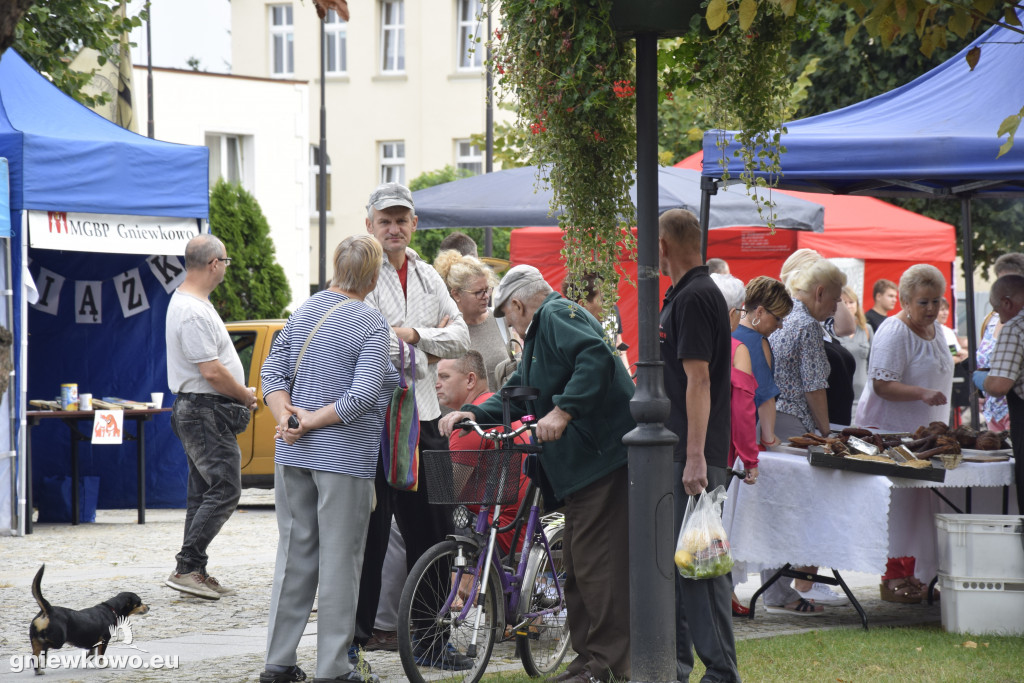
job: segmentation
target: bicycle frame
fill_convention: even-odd
[[[454,623],[458,625],[466,622],[470,612],[487,590],[491,571],[496,571],[504,597],[504,617],[517,618],[516,628],[539,616],[554,614],[563,609],[564,595],[561,583],[557,575],[552,578],[557,597],[557,603],[554,607],[518,615],[522,584],[532,549],[539,543],[552,567],[554,563],[547,535],[540,525],[540,490],[531,484],[528,491],[533,495],[527,518],[523,546],[515,573],[506,572],[494,552],[501,506],[494,506],[494,522],[488,522],[489,508],[482,505],[476,521],[475,532],[480,536],[487,534],[488,538],[486,551],[480,556],[473,572],[473,587]],[[451,590],[442,609],[442,613],[448,613],[458,593],[464,570],[460,568],[455,570]],[[474,656],[480,628],[481,614],[478,610],[467,655]],[[471,543],[478,548],[480,544],[474,539],[463,536],[449,536],[454,540]],[[507,625],[503,622],[499,627]]]

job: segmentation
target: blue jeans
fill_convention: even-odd
[[[208,558],[206,549],[236,508],[241,493],[240,450],[226,413],[227,405],[208,400],[191,401],[180,397],[174,402],[171,418],[172,430],[182,443],[188,460],[189,474],[187,485],[187,508],[182,549],[176,556],[178,573],[205,572]]]

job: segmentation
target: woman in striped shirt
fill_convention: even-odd
[[[354,633],[355,612],[368,521],[373,504],[374,482],[385,412],[399,377],[389,358],[389,327],[380,312],[362,301],[376,285],[382,262],[382,247],[371,235],[344,239],[334,253],[334,277],[329,288],[312,296],[293,313],[275,341],[261,372],[264,397],[278,425],[275,453],[275,499],[279,531],[279,542],[271,598],[266,665],[260,683],[304,680],[305,674],[296,664],[296,649],[310,613],[319,582],[319,615],[316,677],[335,680],[364,680],[350,664],[347,652]],[[299,427],[288,426],[293,415]]]

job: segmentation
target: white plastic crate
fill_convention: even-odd
[[[935,518],[939,567],[939,572],[952,576],[1012,579],[1024,580],[1024,547],[1022,543],[1022,516],[1008,515],[936,514]]]
[[[948,632],[999,635],[1024,635],[1024,580],[1010,581],[1003,579],[963,577],[950,576],[940,572],[939,579],[942,627]]]

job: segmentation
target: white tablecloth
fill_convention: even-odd
[[[1013,482],[1012,463],[966,463],[947,473],[945,483],[870,475],[810,466],[805,456],[771,452],[761,452],[758,484],[751,486],[734,479],[722,514],[737,565],[733,577],[738,582],[745,581],[747,572],[786,564],[819,566],[840,570],[883,574],[888,556],[917,556],[916,574],[922,581],[933,578],[937,569],[934,513],[952,510],[927,488],[941,488],[945,495],[959,487],[1000,487]],[[973,512],[998,513],[999,509],[979,509],[979,496],[975,494]],[[1001,495],[1001,488],[975,489]],[[1011,515],[1016,508],[1011,488]]]

